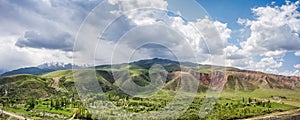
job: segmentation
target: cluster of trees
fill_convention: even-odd
[[[29,111],[34,109],[36,105],[42,103],[42,104],[50,107],[50,110],[54,109],[57,110],[62,110],[68,108],[74,108],[73,114],[76,120],[77,119],[92,119],[92,116],[86,108],[84,107],[82,102],[81,101],[77,101],[74,99],[67,99],[66,97],[62,97],[60,98],[56,98],[52,99],[42,100],[38,101],[38,100],[32,98],[28,100],[27,101],[25,107],[26,105],[26,110]]]
[[[249,97],[247,102],[247,100],[245,100],[245,98],[242,99],[245,106],[246,103],[247,106],[252,105],[260,106],[269,108],[273,108],[272,107],[270,100],[266,100],[262,101],[255,99],[253,99]]]
[[[70,100],[68,100],[64,97],[57,99],[51,99],[50,102],[50,109],[55,108],[55,109],[59,109],[68,108],[66,107],[72,104],[75,104],[74,101]]]
[[[26,106],[26,111],[29,111],[35,108],[36,105],[41,104],[51,107],[50,108],[51,111],[53,108],[57,110],[59,109],[63,110],[62,109],[69,107],[70,108],[77,106],[75,105],[80,106],[77,104],[80,104],[73,99],[68,100],[66,97],[62,97],[62,98],[51,99],[41,100],[36,100],[35,98],[31,98],[27,100],[26,101],[25,108]],[[50,104],[49,102],[50,100]]]
[[[27,100],[25,107],[26,107],[26,111],[30,111],[30,110],[34,109],[35,105],[39,104],[38,103],[38,101],[37,101],[33,98],[29,98],[31,99]]]
[[[92,114],[90,113],[89,112],[85,107],[84,108],[81,102],[78,107],[79,108],[74,109],[73,113],[75,114],[75,119],[82,119],[91,120],[92,118]]]
[[[17,104],[22,104],[25,102],[18,98],[1,97],[0,98],[0,103],[2,106],[3,107],[12,107]]]
[[[180,118],[181,119],[237,119],[260,114],[269,113],[272,111],[272,105],[270,101],[269,100],[265,101],[262,101],[251,98],[244,98],[241,100],[223,100],[228,102],[218,102],[213,106],[213,110],[209,111],[208,111],[204,114],[204,118],[200,118],[199,115],[200,109],[203,104],[203,99],[197,99],[196,97],[197,101],[193,101],[189,108],[188,109]]]

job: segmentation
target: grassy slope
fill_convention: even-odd
[[[56,71],[48,73],[41,75],[41,77],[46,78],[53,78],[57,77],[61,78],[62,77],[66,77],[66,80],[69,81],[73,81],[73,74],[72,70],[58,70],[60,71]]]
[[[0,78],[0,86],[1,96],[5,96],[4,95],[11,97],[24,98],[32,97],[35,98],[46,97],[50,95],[54,92],[54,89],[47,86],[51,81],[50,79],[42,78],[38,76],[32,75],[13,75],[15,76],[4,77]]]
[[[10,94],[15,95],[19,95],[23,97],[29,96],[40,97],[45,97],[50,96],[46,94],[53,94],[54,89],[48,86],[52,79],[53,78],[66,78],[65,83],[61,84],[61,86],[66,88],[73,87],[74,89],[73,72],[70,70],[62,70],[45,74],[40,76],[28,75],[19,75],[0,78],[0,85],[10,83],[11,87],[16,89]],[[227,90],[224,90],[221,95],[222,100],[219,100],[220,104],[224,105],[226,103],[236,103],[236,99],[240,100],[241,99],[250,97],[260,99],[271,99],[270,96],[284,96],[288,99],[283,100],[279,103],[275,103],[278,101],[273,101],[272,105],[274,106],[274,109],[278,109],[285,110],[290,109],[295,107],[287,105],[279,104],[283,102],[297,106],[299,106],[300,100],[300,90],[276,89],[255,89],[254,91],[252,84],[245,82],[241,79],[236,78],[228,82],[233,82],[226,85],[231,89]],[[116,89],[117,84],[112,83],[115,82],[107,79],[112,79],[111,74],[112,70],[99,68],[97,72],[97,77],[100,83],[105,86],[109,88]],[[147,78],[148,71],[142,68],[136,67],[138,69],[130,70],[130,74],[134,79],[136,83],[141,85],[145,85],[149,82],[149,78]],[[152,104],[154,99],[162,99],[167,97],[169,101],[169,94],[179,86],[176,84],[181,81],[178,79],[173,79],[165,85],[169,90],[163,90],[163,92],[158,94],[158,96],[154,96],[148,101]],[[211,66],[202,66],[199,71],[202,73],[209,73]],[[36,110],[37,109],[44,109],[45,106],[37,106]],[[131,100],[131,102],[136,102],[140,103],[142,101],[135,100]],[[215,69],[221,70],[222,68],[215,67]],[[234,68],[228,68],[234,71]],[[113,70],[118,71],[118,68]],[[66,112],[64,111],[57,111],[60,112]],[[172,92],[176,94],[176,91]],[[200,96],[206,96],[201,94]],[[227,97],[230,100],[226,100]],[[241,88],[246,88],[245,90]]]

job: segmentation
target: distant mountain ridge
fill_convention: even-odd
[[[28,67],[26,68],[22,68],[18,69],[3,73],[3,74],[0,75],[3,76],[8,76],[20,74],[26,74],[39,75],[41,74],[55,71],[56,70],[48,69],[41,69],[37,67]]]
[[[1,76],[8,76],[12,75],[25,74],[40,75],[42,74],[51,72],[59,70],[63,70],[72,69],[74,67],[76,69],[87,67],[85,66],[72,65],[71,63],[53,62],[50,62],[52,63],[46,63],[39,65],[35,67],[27,67],[14,70],[6,72],[0,75]]]
[[[0,75],[6,72],[8,70],[0,69]]]

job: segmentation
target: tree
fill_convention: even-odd
[[[50,104],[50,108],[52,108],[54,106],[54,102],[51,98]]]
[[[28,109],[27,107],[26,111],[30,111],[30,110],[34,109],[35,105],[35,101],[36,102],[32,97],[31,99],[29,99],[26,106],[28,106]]]
[[[252,100],[249,96],[248,102],[251,103],[252,101]]]
[[[60,107],[60,103],[58,99],[56,99],[55,104],[55,109],[61,108]]]
[[[268,102],[268,107],[271,108],[271,106],[272,108],[271,103],[269,99],[268,101],[267,104]]]

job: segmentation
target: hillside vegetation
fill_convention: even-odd
[[[104,97],[111,101],[116,106],[128,111],[132,114],[156,111],[160,108],[164,108],[175,96],[177,91],[181,88],[188,89],[196,89],[198,93],[196,97],[183,115],[178,117],[182,119],[200,119],[198,113],[203,102],[207,100],[206,93],[209,90],[222,91],[220,98],[208,98],[218,100],[212,112],[208,111],[205,119],[225,119],[242,118],[283,110],[295,109],[299,102],[300,78],[294,77],[274,75],[251,71],[240,70],[236,68],[205,65],[199,65],[192,63],[182,63],[161,59],[153,59],[134,62],[127,64],[95,66],[97,81],[105,94],[87,94],[87,100],[92,105],[84,105],[78,95],[73,77],[74,74],[84,74],[87,69],[69,70],[60,70],[40,75],[25,74],[8,76],[0,78],[0,92],[2,107],[7,110],[21,114],[30,118],[34,117],[41,118],[43,117],[51,119],[60,118],[70,118],[72,117],[85,119],[98,118],[121,118],[123,117],[106,112],[111,112],[109,109],[104,112],[93,116],[87,109],[93,108],[101,103],[102,98]],[[160,64],[166,71],[166,80],[163,87],[154,95],[149,98],[142,98],[131,96],[120,89],[120,85],[127,88],[133,87],[128,81],[124,82],[118,80],[115,74],[128,67],[128,72],[133,82],[140,86],[148,86],[151,82],[149,70],[154,64]],[[156,116],[171,119],[177,116]],[[199,88],[191,88],[195,82]],[[82,79],[84,83],[90,81]],[[282,103],[288,103],[293,105],[287,105]],[[90,68],[87,70],[94,70]],[[184,104],[179,102],[178,104]]]

